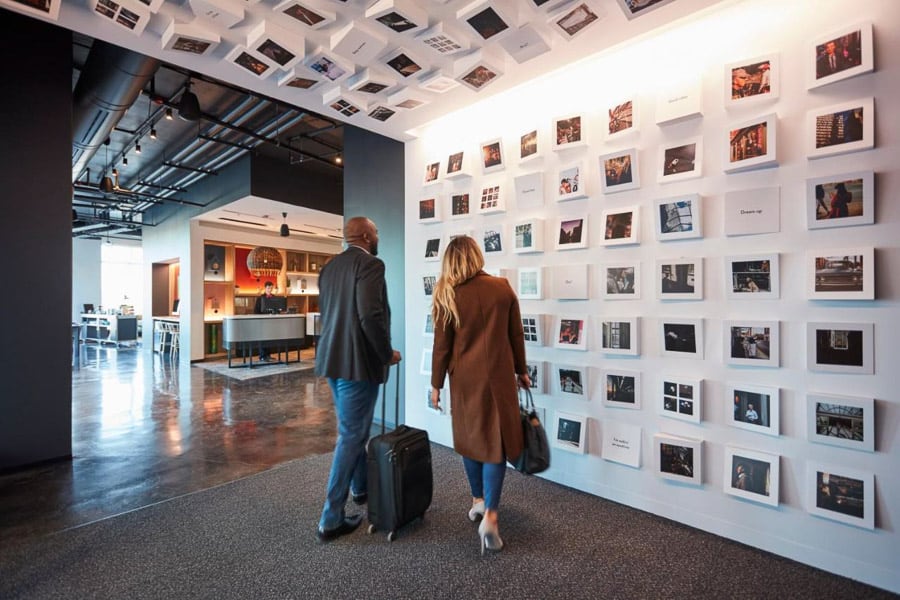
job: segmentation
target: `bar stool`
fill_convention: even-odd
[[[179,354],[180,344],[180,323],[176,322],[174,323],[166,323],[169,327],[170,347],[170,355],[173,357]]]
[[[160,354],[164,354],[170,331],[168,322],[162,321],[156,321],[155,323],[158,336],[158,343],[156,351]]]

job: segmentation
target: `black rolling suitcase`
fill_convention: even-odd
[[[368,484],[368,530],[370,534],[377,530],[387,532],[387,539],[392,542],[398,529],[418,518],[422,518],[431,503],[433,491],[433,480],[430,442],[426,431],[402,425],[390,432],[384,433],[386,395],[387,381],[384,383],[382,401],[382,434],[369,439],[367,450]],[[397,388],[395,402],[395,420],[399,422],[399,365],[397,371]]]

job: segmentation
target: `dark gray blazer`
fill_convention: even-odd
[[[390,313],[384,276],[385,267],[382,261],[358,247],[350,246],[347,250],[336,256],[323,267],[319,277],[319,301],[321,316],[321,334],[316,353],[316,375],[325,377],[381,383],[385,381],[386,369],[393,355],[390,333]]]

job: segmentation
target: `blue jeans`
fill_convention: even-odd
[[[463,462],[473,498],[484,498],[486,509],[494,511],[498,510],[506,468],[506,463],[484,463],[463,457]]]
[[[338,436],[328,482],[326,499],[318,527],[324,530],[332,529],[341,525],[345,516],[344,508],[351,486],[355,494],[367,493],[367,471],[365,446],[368,440],[380,384],[366,381],[356,381],[328,378],[328,382],[332,392],[338,424]]]

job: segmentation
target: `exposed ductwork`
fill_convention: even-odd
[[[73,93],[73,139],[72,172],[73,181],[78,179],[90,160],[110,134],[160,66],[161,61],[97,40],[92,47]]]

